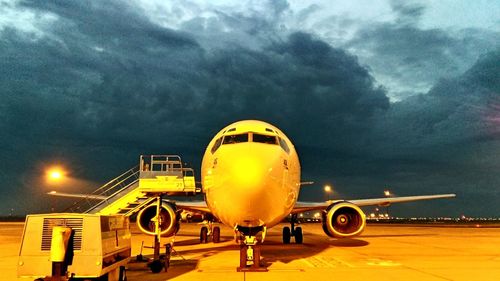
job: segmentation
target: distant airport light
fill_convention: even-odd
[[[325,185],[324,188],[324,190],[327,194],[327,200],[330,200],[330,195],[332,192],[332,187],[329,185]]]
[[[391,194],[389,190],[385,190],[384,193],[384,195],[388,197],[392,195]]]

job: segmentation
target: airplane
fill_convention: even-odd
[[[145,233],[155,235],[155,222],[160,229],[163,236],[173,236],[179,229],[180,211],[203,212],[210,222],[200,228],[200,242],[206,243],[210,234],[214,243],[220,242],[220,228],[210,223],[217,220],[234,229],[236,242],[240,244],[240,262],[239,271],[266,271],[260,265],[260,246],[264,241],[268,230],[290,216],[290,225],[282,228],[282,240],[284,244],[289,244],[293,238],[296,244],[303,243],[303,232],[301,227],[297,225],[297,214],[308,211],[322,211],[322,227],[326,235],[337,238],[348,238],[360,235],[366,227],[366,217],[360,206],[386,206],[395,203],[444,198],[453,198],[456,194],[446,194],[347,200],[330,200],[323,202],[298,202],[300,188],[308,182],[301,182],[301,167],[298,155],[292,142],[280,129],[266,122],[255,120],[243,120],[229,125],[218,132],[209,143],[203,156],[201,170],[201,182],[205,196],[203,201],[192,202],[164,200],[160,207],[160,216],[155,215],[159,209],[153,204],[138,212],[137,221],[138,227]]]
[[[301,186],[301,168],[298,154],[289,138],[278,128],[266,122],[255,120],[245,120],[230,124],[218,132],[208,144],[202,160],[201,174],[205,200],[198,202],[184,202],[178,201],[165,207],[204,212],[212,215],[226,225],[234,229],[236,241],[242,245],[242,252],[239,269],[244,270],[249,264],[258,269],[260,250],[256,245],[264,241],[268,229],[278,224],[291,214],[290,226],[283,227],[282,238],[284,244],[290,243],[292,236],[299,245],[303,240],[302,227],[295,227],[298,213],[316,210],[322,211],[323,230],[329,237],[346,238],[361,235],[366,225],[366,217],[360,207],[374,205],[386,206],[393,203],[455,197],[455,194],[447,194],[350,200],[331,200],[324,202],[297,202]],[[219,242],[220,230],[216,225],[211,231],[202,226],[200,233],[200,241],[206,242],[208,233],[212,234],[213,242]],[[178,226],[172,223],[172,229],[164,229],[164,233],[174,234]],[[170,209],[167,213],[173,216],[176,212]],[[138,222],[141,218],[142,213],[138,214]],[[175,221],[171,218],[166,221]]]

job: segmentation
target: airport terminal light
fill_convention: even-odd
[[[384,189],[384,195],[387,197],[391,197],[392,195],[390,191],[386,189],[385,191]],[[385,215],[387,216],[384,216],[388,218],[389,209],[389,206],[390,205],[386,206],[386,213]]]

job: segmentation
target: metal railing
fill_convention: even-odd
[[[139,166],[135,166],[122,174],[103,185],[90,194],[88,197],[83,198],[79,201],[76,202],[71,206],[66,209],[65,212],[80,212],[89,213],[100,205],[108,203],[108,200],[124,190],[135,184],[139,178]],[[93,199],[92,196],[97,196],[107,197],[106,199],[100,200]]]

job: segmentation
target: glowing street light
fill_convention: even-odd
[[[392,195],[390,191],[388,190],[384,190],[384,195],[387,197],[391,197]],[[389,205],[387,205],[386,208],[386,212],[385,217],[387,218],[389,217],[388,212],[389,214]]]
[[[52,167],[46,172],[47,180],[52,183],[59,182],[63,180],[65,176],[65,174],[64,170],[59,167]]]
[[[324,191],[327,193],[327,197],[328,199],[326,200],[330,200],[330,195],[332,192],[332,187],[329,185],[325,185],[324,187]]]
[[[46,180],[49,185],[53,187],[57,186],[59,183],[63,182],[66,178],[66,173],[61,167],[55,166],[50,168],[46,171]],[[53,197],[51,201],[52,201],[51,211],[54,212],[56,209],[56,200],[55,196],[51,196]],[[48,193],[54,195],[57,193],[57,192],[53,190]]]

